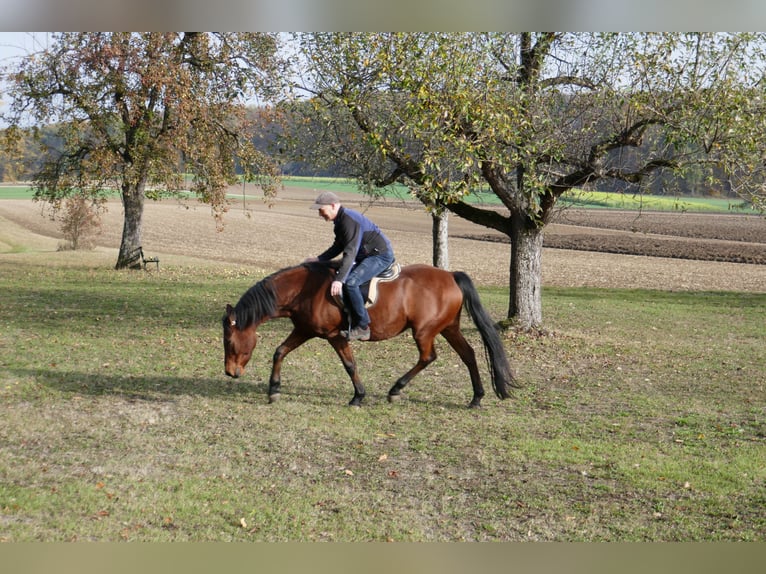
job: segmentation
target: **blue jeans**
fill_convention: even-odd
[[[370,321],[360,289],[360,286],[373,278],[390,266],[394,261],[394,256],[392,252],[380,253],[382,254],[371,255],[367,257],[353,267],[346,280],[344,286],[348,303],[351,308],[353,314],[357,320],[355,325],[364,329],[368,327]]]

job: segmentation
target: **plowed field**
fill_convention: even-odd
[[[755,215],[627,212],[566,210],[546,228],[543,261],[543,285],[652,288],[690,290],[766,291],[766,219]],[[159,255],[163,265],[176,263],[241,265],[267,273],[321,252],[332,240],[332,228],[308,208],[317,193],[311,189],[285,188],[271,206],[254,196],[233,200],[222,230],[217,227],[206,206],[193,202],[147,202],[143,229],[144,251],[149,255]],[[431,263],[431,219],[418,204],[394,200],[371,203],[360,195],[340,194],[347,206],[366,212],[392,238],[400,263]],[[506,236],[452,216],[450,220],[450,268],[465,270],[479,282],[498,285],[507,284],[510,251]],[[25,200],[0,200],[0,225],[35,235],[39,248],[54,250],[62,238],[57,223],[41,215],[41,205]],[[115,261],[122,230],[122,209],[119,202],[112,202],[103,220],[103,229],[92,257]],[[17,248],[3,244],[0,236],[0,254]]]

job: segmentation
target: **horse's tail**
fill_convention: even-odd
[[[463,304],[480,332],[484,347],[493,389],[497,396],[502,399],[510,398],[508,387],[521,388],[519,384],[514,377],[500,337],[493,321],[481,303],[476,288],[468,275],[462,272],[454,272],[453,276],[463,294]]]

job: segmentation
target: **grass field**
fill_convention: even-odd
[[[635,211],[639,210],[673,212],[682,212],[721,213],[747,211],[741,200],[705,197],[671,196],[658,196],[574,190],[562,196],[561,205],[589,209],[615,209]],[[290,177],[285,179],[285,185],[322,190],[331,190],[349,192],[357,192],[356,183],[346,180],[330,178]],[[395,185],[381,190],[381,194],[386,197],[402,199],[410,199],[407,188],[401,185]],[[500,205],[500,200],[492,193],[487,191],[468,198],[468,202]]]
[[[224,308],[260,277],[244,268],[229,265],[197,267],[163,265],[162,272],[117,272],[74,253],[0,255],[0,537],[4,541],[456,541],[460,540],[651,541],[763,541],[766,530],[766,346],[766,294],[665,292],[637,290],[546,288],[543,299],[548,335],[536,338],[509,334],[505,344],[523,387],[510,402],[487,397],[480,412],[466,410],[471,394],[466,370],[442,340],[440,358],[410,384],[401,403],[389,405],[384,398],[389,386],[417,357],[408,334],[389,342],[354,346],[369,396],[361,410],[346,407],[353,390],[336,356],[324,341],[312,341],[288,357],[283,368],[283,401],[268,406],[265,395],[271,354],[289,330],[285,320],[266,323],[247,378],[235,383],[224,378],[219,322]],[[492,316],[503,317],[507,292],[485,285],[479,291]],[[478,349],[478,336],[467,318],[464,330]]]

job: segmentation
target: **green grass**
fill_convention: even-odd
[[[719,213],[749,211],[749,207],[743,204],[742,200],[730,198],[726,199],[706,197],[678,196],[660,196],[637,194],[627,194],[592,191],[587,192],[576,190],[564,195],[561,201],[563,205],[592,209],[613,209],[657,211],[670,212],[702,212]]]
[[[393,382],[417,357],[407,334],[388,342],[354,345],[369,397],[361,410],[346,407],[353,390],[337,357],[325,341],[311,341],[288,357],[283,368],[283,401],[268,406],[265,394],[271,355],[290,328],[285,320],[266,322],[247,377],[235,383],[224,377],[219,323],[224,307],[260,278],[242,268],[165,268],[160,272],[116,272],[106,267],[57,263],[60,253],[47,259],[5,254],[0,260],[0,538],[5,541],[124,540],[156,541],[443,540],[674,541],[763,540],[766,529],[766,414],[763,400],[766,381],[766,295],[548,288],[543,297],[548,336],[508,335],[507,350],[524,388],[509,402],[487,396],[480,412],[465,409],[472,393],[465,368],[441,340],[439,359],[413,381],[399,404],[389,405],[384,396]],[[480,295],[494,317],[501,318],[508,298],[503,289],[483,287]],[[478,334],[466,319],[466,334],[478,349]]]
[[[683,211],[719,213],[748,210],[741,200],[682,196],[659,196],[575,190],[564,195],[561,200],[562,205],[593,209],[606,209],[662,211],[676,212]],[[284,181],[284,185],[314,189],[318,191],[330,190],[351,193],[361,193],[354,181],[338,178],[292,177],[287,177]],[[500,200],[492,193],[486,190],[466,198],[469,203],[500,206]],[[397,184],[380,190],[382,196],[398,199],[410,199],[410,194],[405,186]]]
[[[34,193],[31,187],[19,185],[4,185],[0,185],[0,199],[33,199]]]

